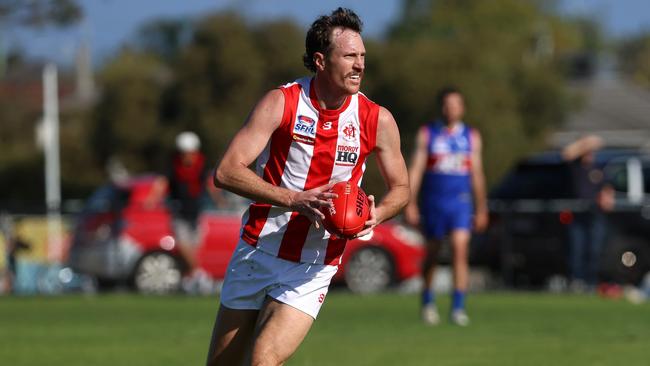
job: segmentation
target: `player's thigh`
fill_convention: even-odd
[[[447,233],[448,223],[449,221],[447,213],[443,210],[439,208],[429,208],[422,218],[422,230],[427,239],[427,249],[431,252],[436,252],[432,249],[437,249],[438,245]]]
[[[267,300],[259,315],[255,331],[256,335],[253,347],[252,356],[252,364],[269,365],[282,365],[297,349],[306,336],[314,321],[311,316],[300,310],[271,298],[267,298]]]
[[[239,365],[244,359],[250,349],[259,310],[248,310],[230,309],[222,304],[219,309],[215,323],[209,348],[207,365],[211,366],[222,365]]]

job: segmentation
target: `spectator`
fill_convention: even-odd
[[[29,244],[16,235],[14,231],[14,227],[11,218],[4,214],[0,216],[0,229],[5,240],[5,260],[6,264],[4,282],[4,293],[14,293],[14,286],[16,279],[17,271],[17,255],[19,251],[28,249],[30,248]]]
[[[200,139],[194,132],[186,131],[179,134],[176,138],[176,146],[177,152],[172,160],[171,170],[167,176],[169,187],[170,197],[174,211],[174,229],[181,253],[190,266],[194,268],[194,250],[198,242],[197,233],[197,221],[201,206],[201,200],[206,184],[206,180],[209,174],[206,163],[206,158],[200,150]]]
[[[606,212],[612,210],[614,203],[614,189],[606,183],[603,171],[595,165],[594,158],[595,152],[603,146],[603,140],[597,136],[589,135],[579,139],[565,147],[562,152],[563,159],[569,163],[573,184],[574,198],[584,202],[584,209],[576,211],[569,227],[569,264],[570,287],[575,291],[581,292],[587,289],[592,289],[596,286],[601,253],[607,233],[607,227]]]

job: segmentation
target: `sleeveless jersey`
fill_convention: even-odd
[[[296,191],[309,190],[332,182],[347,181],[360,185],[367,157],[375,148],[379,106],[360,93],[349,96],[338,110],[328,110],[320,108],[312,87],[313,79],[306,77],[280,87],[284,95],[284,111],[280,126],[275,130],[256,163],[256,172],[262,179],[274,185]],[[255,202],[251,204],[243,216],[241,237],[246,242],[267,253],[289,261],[338,265],[347,240],[330,235],[322,226],[318,230],[307,217],[288,208]]]
[[[429,132],[428,153],[427,165],[422,185],[422,198],[424,202],[432,200],[438,201],[455,200],[460,199],[465,201],[471,199],[471,129],[463,123],[458,124],[453,130],[449,130],[441,121],[437,121],[427,126]]]

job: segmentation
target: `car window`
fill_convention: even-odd
[[[86,202],[84,209],[84,211],[93,213],[102,212],[107,212],[112,211],[124,206],[128,199],[128,193],[111,185],[106,185],[96,190]]]
[[[606,180],[609,184],[611,184],[615,191],[620,192],[626,193],[628,190],[628,180],[627,167],[624,162],[615,162],[607,165],[604,170],[605,174]]]
[[[558,199],[571,198],[573,190],[569,168],[566,164],[528,164],[524,163],[517,166],[491,193],[491,198],[502,199]]]

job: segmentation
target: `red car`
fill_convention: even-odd
[[[78,219],[69,256],[69,265],[78,272],[95,276],[101,282],[129,282],[140,292],[155,293],[166,293],[180,290],[183,283],[183,275],[191,270],[178,251],[171,222],[172,215],[168,202],[152,203],[145,199],[156,183],[156,176],[146,176],[132,179],[123,184],[110,184],[100,188],[90,197]],[[353,291],[363,293],[379,291],[404,280],[418,275],[424,253],[422,237],[415,231],[395,222],[387,222],[377,226],[371,235],[348,242],[339,270],[334,279],[335,284],[343,282]],[[208,206],[199,217],[199,241],[195,261],[197,267],[215,283],[224,278],[228,262],[240,235],[241,214],[246,205],[239,204],[237,209],[217,209]]]

